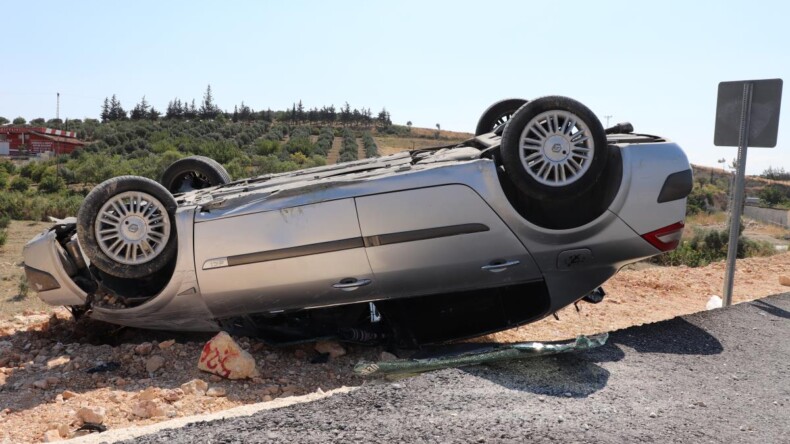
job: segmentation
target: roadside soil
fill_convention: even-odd
[[[9,240],[0,252],[0,443],[40,442],[47,431],[59,427],[72,437],[81,423],[76,414],[81,407],[104,408],[104,425],[112,429],[151,424],[172,418],[219,411],[242,405],[330,390],[341,387],[361,385],[364,381],[352,373],[352,366],[360,360],[378,360],[383,349],[375,347],[345,346],[346,354],[323,363],[311,363],[321,357],[311,344],[295,347],[271,348],[252,338],[236,338],[241,347],[253,355],[262,374],[254,380],[228,381],[199,372],[197,363],[204,343],[211,335],[178,334],[137,330],[88,321],[75,322],[65,309],[44,306],[32,292],[25,298],[18,296],[23,244],[50,224],[14,221],[9,225]],[[629,266],[604,285],[608,295],[601,304],[579,303],[579,312],[572,306],[558,312],[559,320],[549,317],[534,324],[480,338],[487,341],[511,342],[535,340],[556,340],[620,329],[635,325],[650,323],[704,310],[711,295],[721,295],[725,264],[721,262],[698,268],[653,266],[643,263]],[[738,260],[734,298],[737,303],[788,291],[779,282],[779,276],[790,272],[790,252],[769,257]],[[198,378],[207,381],[209,386],[225,390],[224,396],[182,393],[180,385]],[[160,415],[140,416],[137,408],[146,396],[152,396],[163,408]],[[93,373],[85,371],[103,363],[118,363],[117,369]],[[149,372],[146,367],[156,355],[161,357],[162,367]]]

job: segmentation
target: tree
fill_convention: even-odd
[[[7,118],[0,116],[0,125],[4,125],[9,123],[10,122]]]
[[[44,125],[46,121],[45,120],[44,118],[38,117],[40,118],[36,118],[30,121],[30,124],[35,125]]]
[[[758,194],[759,198],[771,207],[775,206],[780,203],[786,199],[785,195],[779,187],[775,186],[765,186]]]
[[[148,118],[149,109],[149,105],[146,100],[145,96],[143,96],[140,103],[136,104],[133,110],[131,111],[130,116],[131,120],[142,120]]]
[[[161,113],[152,106],[146,117],[150,120],[155,121],[159,119],[161,115]]]
[[[100,115],[102,123],[106,123],[109,119],[109,111],[110,109],[109,104],[109,100],[106,96],[105,98],[102,106],[102,110]]]
[[[770,167],[764,171],[760,176],[767,179],[776,180],[781,180],[785,181],[790,180],[790,172],[786,172],[783,167],[778,167],[776,168]]]
[[[304,107],[301,100],[299,100],[298,104],[296,107],[296,117],[297,121],[301,123],[305,120],[305,114]]]
[[[391,123],[390,115],[386,108],[382,108],[382,110],[378,113],[377,120],[377,124],[381,129],[391,126],[392,122]]]
[[[26,119],[22,117],[18,117],[14,119],[12,123],[15,125],[23,125],[27,123]]]
[[[199,112],[200,117],[204,119],[214,119],[219,112],[219,108],[215,105],[212,93],[210,84],[209,84],[204,94],[203,99]]]
[[[111,121],[118,121],[127,119],[127,113],[122,107],[120,102],[117,98],[115,94],[113,94],[110,100],[109,105],[108,119]]]
[[[411,132],[412,124],[412,123],[409,119],[406,124],[408,128],[409,132]]]

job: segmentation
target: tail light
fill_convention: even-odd
[[[645,240],[658,249],[663,252],[669,251],[674,249],[678,246],[681,239],[684,227],[683,222],[678,222],[673,224],[648,233],[641,235]]]

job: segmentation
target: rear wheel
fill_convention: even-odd
[[[124,278],[140,278],[150,276],[165,267],[176,256],[177,240],[174,216],[177,205],[171,194],[161,185],[149,179],[135,176],[120,176],[106,181],[98,185],[87,195],[80,208],[77,218],[77,232],[81,246],[93,265],[109,275]]]
[[[161,184],[173,194],[182,193],[224,184],[231,182],[231,179],[228,173],[222,165],[210,158],[203,156],[190,156],[173,162],[162,175]]]
[[[507,122],[517,110],[527,102],[527,100],[516,98],[505,99],[492,104],[489,108],[484,111],[479,120],[475,132],[476,136],[494,131],[495,128]]]
[[[581,103],[570,98],[558,96],[547,96],[532,101],[522,106],[507,122],[502,137],[501,154],[503,164],[511,181],[524,193],[537,200],[567,199],[575,197],[587,190],[597,181],[607,162],[606,148],[607,144],[603,127],[594,113]]]

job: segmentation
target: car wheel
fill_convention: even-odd
[[[499,101],[493,104],[483,112],[478,122],[475,132],[475,136],[491,132],[497,127],[507,122],[512,115],[522,106],[527,102],[527,100],[516,98],[512,98]]]
[[[230,176],[226,170],[222,165],[210,158],[203,156],[190,156],[173,162],[164,172],[160,182],[166,188],[173,194],[182,193],[224,184],[231,182]]]
[[[150,276],[165,267],[176,256],[177,240],[174,216],[177,205],[171,193],[156,181],[137,176],[120,176],[101,183],[87,195],[78,212],[77,221],[77,231],[80,244],[92,264],[102,271],[110,275],[123,278],[140,278]]]
[[[529,102],[521,107],[507,122],[502,137],[501,153],[503,165],[511,180],[522,192],[535,199],[544,200],[573,198],[591,187],[599,178],[607,162],[607,142],[603,127],[594,113],[581,103],[570,98],[558,96],[547,96]]]

